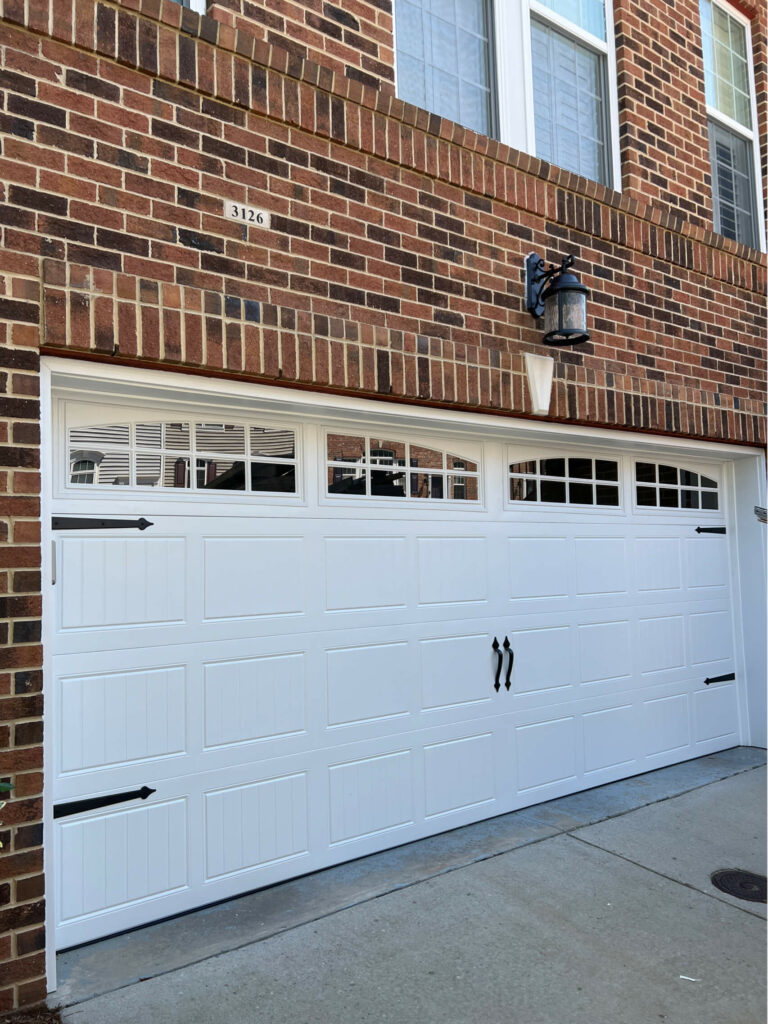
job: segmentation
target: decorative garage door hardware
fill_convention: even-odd
[[[509,652],[509,657],[505,680],[505,688],[509,691],[511,687],[511,675],[514,662],[514,653],[511,648],[509,639],[506,635],[502,645],[495,636],[493,640],[492,648],[498,659],[495,673],[494,684],[494,689],[498,692],[502,686],[500,680],[503,664],[504,656],[504,652]]]
[[[709,677],[704,680],[704,685],[709,685],[715,683],[730,681],[735,681],[735,672],[726,674],[714,677]]]
[[[700,534],[703,533],[722,534],[726,534],[726,527],[723,526],[719,527],[697,527],[696,532]]]
[[[136,799],[146,800],[151,795],[157,791],[144,785],[141,789],[64,803],[54,806],[53,818],[60,818],[82,813],[99,808]]]
[[[70,530],[101,529],[130,529],[135,528],[141,531],[155,524],[142,517],[136,520],[122,519],[99,519],[80,517],[72,517],[52,516],[52,527],[53,531]]]
[[[721,869],[711,874],[711,880],[714,886],[721,891],[737,898],[753,902],[767,903],[767,876],[738,869]]]

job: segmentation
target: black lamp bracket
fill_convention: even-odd
[[[542,300],[542,296],[546,283],[552,278],[562,273],[574,264],[575,258],[572,254],[565,257],[559,267],[551,263],[547,269],[545,261],[532,251],[525,260],[526,284],[526,310],[537,319],[544,315],[544,304]]]

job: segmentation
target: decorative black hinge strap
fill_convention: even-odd
[[[696,532],[700,534],[703,533],[722,534],[726,534],[726,527],[723,526],[719,527],[697,527]]]
[[[497,638],[494,637],[492,648],[498,659],[495,675],[494,684],[494,689],[498,692],[501,686],[500,682],[503,660],[503,653]]]
[[[134,528],[142,531],[154,524],[145,518],[133,519],[101,519],[77,517],[52,516],[52,527],[53,531],[62,530],[111,529],[130,529]]]
[[[506,635],[503,644],[504,650],[508,652],[509,655],[507,669],[505,679],[505,688],[509,691],[511,687],[511,677],[514,661],[514,652],[511,647],[511,643]]]
[[[735,673],[729,673],[714,677],[709,677],[704,680],[704,685],[710,685],[710,684],[735,680]]]
[[[144,785],[141,789],[59,804],[54,806],[53,817],[59,818],[89,811],[98,808],[136,799],[146,800],[152,794],[157,791]]]

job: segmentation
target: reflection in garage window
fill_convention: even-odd
[[[477,463],[462,457],[410,442],[392,440],[382,435],[370,437],[329,433],[327,439],[328,477],[327,481],[328,493],[332,495],[365,496],[405,499],[479,501],[479,472]]]
[[[538,460],[531,460],[509,463],[510,501],[610,507],[618,507],[620,503],[618,461],[580,457],[549,457]]]
[[[69,434],[69,484],[78,486],[117,484],[155,489],[271,493],[297,493],[295,431],[267,427],[227,423],[154,421],[134,424],[112,424],[70,429]]]
[[[675,466],[637,461],[635,465],[636,495],[637,505],[642,507],[691,509],[714,510],[719,509],[718,488],[717,481],[707,476],[691,470]]]

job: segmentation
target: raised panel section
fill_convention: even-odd
[[[555,627],[513,632],[510,639],[515,660],[511,680],[514,693],[520,694],[556,688],[570,685],[572,681],[572,664],[570,638],[570,630],[566,627]]]
[[[689,628],[691,659],[692,664],[702,664],[730,659],[732,655],[731,620],[728,611],[692,614],[689,618]]]
[[[205,538],[204,543],[204,614],[207,619],[237,618],[300,613],[304,607],[304,555],[303,542],[300,537],[280,538],[270,537],[242,538]]]
[[[562,598],[568,595],[568,576],[569,548],[565,538],[509,538],[508,543],[508,575],[509,597],[513,600],[523,600],[537,598]]]
[[[579,626],[577,632],[581,683],[588,683],[617,678],[625,678],[631,675],[632,667],[631,632],[628,621],[597,623]]]
[[[525,726],[518,727],[515,732],[517,759],[518,787],[520,792],[574,778],[576,774],[576,735],[575,720],[571,717]]]
[[[205,796],[205,828],[206,878],[211,879],[288,859],[306,853],[308,848],[307,783],[305,772],[221,790],[208,792]]]
[[[639,591],[650,592],[680,589],[682,584],[680,540],[676,538],[638,538],[635,543],[635,553],[634,560],[637,577],[637,587]]]
[[[204,745],[209,748],[302,732],[305,727],[305,667],[303,654],[297,653],[210,663],[203,666],[204,705]]]
[[[398,537],[345,537],[326,539],[325,548],[327,573],[326,584],[326,606],[328,610],[356,610],[406,606],[407,598],[408,568],[406,540]]]
[[[583,739],[584,767],[586,772],[592,772],[633,762],[636,756],[636,723],[634,710],[631,705],[626,705],[583,715]]]
[[[446,537],[442,538],[418,538],[418,562],[419,600],[421,604],[441,604],[475,602],[487,600],[486,542],[484,538]]]
[[[717,684],[694,694],[694,720],[695,738],[697,742],[733,736],[737,736],[739,728],[735,686],[731,685]]]
[[[419,643],[422,703],[424,709],[437,709],[490,699],[492,692],[492,652],[488,636],[484,634],[423,640]]]
[[[58,727],[59,731],[60,767],[63,773],[79,772],[108,765],[112,766],[181,753],[185,748],[186,694],[184,666],[173,666],[149,670],[64,678],[59,681],[60,702]]]
[[[707,535],[687,540],[687,587],[694,589],[699,588],[724,587],[728,585],[729,568],[727,554],[727,538],[716,536]]]
[[[574,542],[576,573],[576,593],[580,595],[623,593],[628,590],[627,579],[625,543],[623,539],[605,538],[577,538]]]
[[[639,668],[642,673],[647,673],[674,669],[685,666],[684,620],[681,616],[665,616],[643,619],[637,623],[638,637],[636,646]]]
[[[407,714],[414,673],[413,654],[407,643],[399,642],[329,650],[327,654],[327,720],[329,726],[367,722]]]
[[[492,734],[483,734],[426,746],[424,752],[426,817],[431,817],[452,812],[493,800],[495,796],[494,774],[493,739]]]
[[[187,806],[184,798],[59,824],[58,890],[60,903],[60,922],[65,923],[185,888],[188,883],[187,854]]]
[[[410,750],[401,750],[378,756],[335,765],[329,768],[330,824],[331,842],[335,844],[363,838],[412,823],[412,759]]]
[[[689,746],[691,741],[689,715],[689,698],[685,693],[646,701],[642,707],[642,733],[644,746],[643,753],[649,756],[664,753]]]
[[[182,538],[116,537],[64,538],[58,540],[61,551],[59,604],[62,629],[76,629],[152,625],[184,621],[186,595],[185,542]]]

